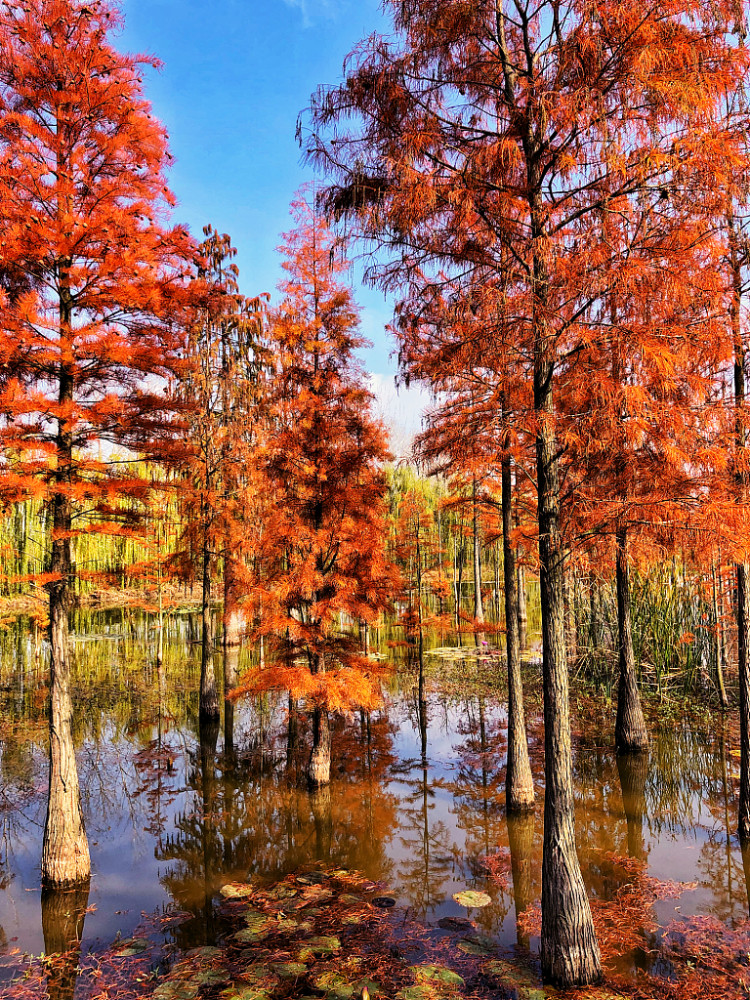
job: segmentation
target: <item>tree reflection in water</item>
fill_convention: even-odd
[[[41,918],[46,956],[57,956],[47,967],[47,989],[49,1000],[73,1000],[76,987],[86,911],[88,906],[90,884],[88,880],[71,888],[43,888],[41,896]]]

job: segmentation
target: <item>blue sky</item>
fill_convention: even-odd
[[[298,185],[314,176],[310,168],[303,165],[295,135],[297,117],[319,84],[339,81],[344,58],[362,38],[386,25],[377,0],[122,0],[126,29],[115,45],[122,50],[156,55],[164,64],[162,71],[147,74],[145,88],[157,116],[166,124],[175,161],[170,183],[178,201],[175,219],[187,223],[197,237],[206,223],[230,235],[237,249],[243,293],[250,295],[263,291],[274,293],[281,274],[278,254],[279,234],[290,227],[289,203]],[[364,357],[368,369],[387,380],[396,366],[389,356],[393,346],[383,331],[391,310],[378,291],[356,287],[356,297],[364,308],[363,332],[375,345]]]
[[[164,63],[162,70],[146,74],[145,89],[157,115],[166,125],[175,162],[170,179],[178,204],[174,219],[186,223],[199,238],[206,223],[230,235],[237,249],[242,291],[248,296],[267,291],[274,295],[281,276],[280,257],[276,252],[281,232],[290,229],[289,204],[298,186],[315,175],[303,164],[295,136],[297,119],[318,85],[338,82],[346,55],[366,36],[387,26],[378,0],[120,0],[125,19],[124,33],[114,41],[119,50],[155,55]],[[363,310],[362,331],[374,346],[363,355],[382,416],[391,427],[392,449],[405,456],[413,433],[418,430],[427,395],[418,389],[394,391],[395,362],[390,356],[395,346],[383,331],[392,311],[379,291],[357,286],[354,293]]]

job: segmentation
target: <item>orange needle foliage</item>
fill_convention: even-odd
[[[383,427],[371,416],[371,397],[353,352],[365,343],[358,333],[358,313],[349,289],[337,279],[348,266],[322,218],[303,196],[292,204],[296,228],[285,235],[284,266],[288,276],[280,287],[285,300],[270,316],[269,340],[276,367],[269,384],[272,432],[262,459],[267,495],[274,512],[265,529],[261,548],[268,578],[256,589],[263,615],[255,635],[268,638],[271,654],[268,667],[248,674],[239,690],[287,689],[294,698],[304,698],[318,714],[358,707],[371,708],[380,702],[380,668],[359,653],[357,641],[347,626],[354,622],[372,622],[388,604],[394,574],[385,557],[386,489],[382,465],[387,456]]]
[[[52,660],[50,800],[42,862],[42,878],[55,884],[86,879],[90,867],[70,732],[70,695],[68,687],[68,610],[74,573],[72,541],[83,530],[99,530],[106,522],[130,520],[133,499],[146,499],[149,485],[129,472],[133,454],[154,451],[175,406],[162,389],[181,368],[182,338],[167,319],[183,300],[188,263],[196,249],[185,231],[163,225],[173,200],[163,176],[168,160],[165,131],[153,118],[141,91],[141,58],[120,55],[110,46],[107,35],[121,23],[115,6],[105,0],[87,4],[57,0],[5,2],[0,9],[0,306],[4,317],[0,337],[0,445],[0,488],[6,501],[41,496],[52,508],[53,532],[49,583]]]

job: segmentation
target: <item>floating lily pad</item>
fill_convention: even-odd
[[[234,934],[234,940],[240,943],[247,944],[260,942],[269,937],[270,931],[264,927],[248,927]]]
[[[347,914],[344,914],[341,918],[341,924],[348,925],[354,926],[359,925],[364,922],[365,918],[364,914],[354,913]]]
[[[290,899],[298,895],[298,890],[291,886],[282,883],[267,891],[268,898],[274,900],[283,900]]]
[[[225,984],[231,980],[231,976],[225,970],[213,969],[207,969],[200,972],[193,976],[190,981],[196,983],[200,986],[213,986]]]
[[[304,961],[312,957],[316,957],[325,955],[329,955],[339,951],[341,947],[341,943],[337,937],[327,936],[320,936],[311,938],[304,942],[299,954],[300,961]]]
[[[358,905],[363,901],[358,897],[348,893],[344,893],[339,896],[339,902],[344,905]]]
[[[289,962],[285,963],[273,963],[270,967],[281,979],[292,979],[304,975],[307,971],[307,966],[301,962]]]
[[[270,993],[266,990],[259,989],[256,987],[249,986],[240,988],[231,987],[223,991],[219,996],[224,1000],[269,1000]]]
[[[329,970],[317,976],[314,980],[314,984],[317,989],[324,991],[331,1000],[351,1000],[355,992],[355,988],[344,976],[337,972]]]
[[[378,995],[383,995],[383,989],[381,984],[368,978],[364,978],[355,982],[354,987],[357,994],[361,995],[362,990],[366,988],[371,996]]]
[[[247,883],[231,882],[221,887],[220,894],[227,899],[240,899],[248,897],[252,895],[254,891],[253,887]]]
[[[204,946],[190,950],[186,953],[186,957],[191,958],[196,958],[202,961],[209,961],[220,957],[223,953],[222,949],[211,946]]]
[[[485,892],[474,890],[464,890],[453,895],[453,899],[461,905],[470,908],[480,908],[488,906],[492,901],[490,896]]]
[[[290,909],[299,910],[307,907],[311,907],[334,898],[334,894],[331,890],[324,887],[312,886],[304,891],[304,895],[296,900],[287,907]]]
[[[506,989],[519,991],[524,990],[528,991],[540,989],[539,979],[529,970],[521,966],[517,966],[501,959],[495,959],[482,966],[482,972],[486,975],[499,981]]]
[[[435,989],[426,984],[418,985],[407,987],[399,991],[396,995],[396,1000],[435,1000],[436,996]]]
[[[319,872],[309,872],[297,876],[297,881],[303,885],[317,885],[322,884],[325,880],[325,876]]]
[[[130,957],[142,953],[150,946],[151,942],[146,938],[129,938],[117,942],[117,955],[120,957]]]
[[[272,919],[264,914],[255,912],[250,912],[244,915],[244,919],[248,929],[255,931],[260,931],[271,927]]]
[[[412,969],[419,983],[426,983],[435,982],[451,986],[464,986],[464,979],[459,975],[446,967],[431,965],[416,966]]]
[[[458,949],[465,954],[476,956],[486,957],[494,954],[497,950],[497,946],[494,940],[483,935],[476,935],[478,936],[462,939],[457,945]]]
[[[193,981],[174,980],[162,983],[155,990],[153,994],[154,1000],[192,1000],[198,995],[199,989],[199,985]]]

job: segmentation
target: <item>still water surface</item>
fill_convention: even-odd
[[[407,670],[391,682],[384,709],[367,723],[358,717],[338,723],[334,735],[335,778],[329,789],[311,796],[301,781],[307,734],[303,716],[290,731],[286,698],[271,698],[235,706],[232,731],[224,724],[199,730],[197,719],[197,637],[190,616],[173,616],[162,673],[153,668],[153,630],[148,619],[130,611],[79,615],[75,648],[76,705],[75,732],[93,872],[83,935],[84,951],[130,935],[146,915],[182,911],[190,918],[164,932],[181,948],[213,943],[218,890],[226,881],[278,877],[314,861],[356,869],[383,885],[411,915],[433,926],[443,917],[467,915],[451,896],[467,886],[490,893],[493,904],[471,916],[507,950],[524,941],[517,932],[515,914],[540,898],[542,805],[534,816],[507,823],[503,804],[506,722],[502,693],[471,681],[499,671],[490,658],[462,662],[436,654],[428,658],[427,697],[420,713],[415,676]],[[747,918],[748,898],[742,856],[732,832],[736,808],[737,760],[719,722],[709,727],[677,720],[659,729],[649,758],[617,758],[611,749],[611,718],[588,707],[574,719],[581,736],[575,759],[578,846],[589,893],[608,899],[621,885],[608,854],[629,855],[645,861],[654,877],[695,883],[679,897],[655,904],[661,925],[683,915],[710,914],[730,923]],[[49,952],[42,929],[39,863],[46,796],[44,653],[23,624],[3,636],[0,690],[0,982],[10,974],[13,952]],[[543,764],[539,707],[529,706],[532,765],[540,783]],[[489,877],[483,858],[499,854],[500,881]]]

